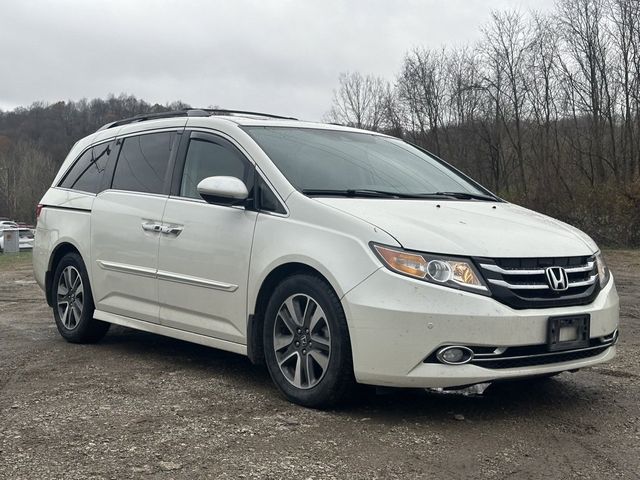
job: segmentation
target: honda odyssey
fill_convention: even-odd
[[[541,377],[600,364],[614,358],[618,333],[618,298],[612,277],[596,244],[584,233],[564,223],[504,201],[450,165],[421,148],[383,134],[256,113],[214,110],[190,110],[131,118],[111,123],[75,144],[39,206],[33,261],[36,280],[44,290],[60,334],[70,342],[96,342],[116,324],[246,355],[255,363],[265,363],[277,388],[292,402],[322,408],[346,398],[357,384],[398,387],[455,387],[527,377]]]

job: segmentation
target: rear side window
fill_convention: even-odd
[[[85,192],[96,193],[100,193],[103,178],[103,174],[106,168],[110,155],[113,151],[113,143],[109,142],[94,146],[83,153],[74,164],[61,182],[59,186]]]
[[[197,138],[192,138],[189,144],[184,167],[180,191],[180,196],[191,198],[200,198],[197,189],[197,185],[202,179],[212,176],[230,176],[239,178],[247,184],[250,173],[250,167],[249,162],[245,160],[239,152],[232,148],[213,141],[209,141]]]
[[[130,137],[124,139],[115,170],[112,185],[113,189],[150,193],[163,193],[169,160],[175,132],[163,132]]]

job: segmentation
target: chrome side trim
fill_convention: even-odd
[[[113,271],[121,273],[125,273],[179,283],[195,286],[225,291],[229,292],[233,292],[238,289],[238,285],[230,284],[202,278],[185,275],[143,267],[134,266],[120,263],[97,260],[96,262],[101,269]]]
[[[157,273],[157,278],[161,280],[201,287],[208,288],[230,292],[234,292],[238,289],[238,285],[230,284],[202,278],[168,272],[159,270]]]
[[[145,277],[149,277],[153,278],[156,277],[156,269],[149,268],[145,267],[134,266],[115,262],[111,262],[107,261],[97,260],[96,262],[101,269],[113,271],[121,273],[126,273]]]
[[[512,284],[507,282],[503,280],[493,279],[487,279],[488,282],[498,286],[504,287],[508,288],[512,290],[545,290],[549,289],[549,286],[545,284]],[[569,283],[567,288],[579,287],[584,286],[588,286],[594,284],[598,278],[597,274],[589,277],[589,279],[583,281],[571,282]]]
[[[507,275],[540,275],[545,274],[545,269],[503,269],[497,265],[489,264],[480,264],[480,268],[494,272]],[[590,261],[585,265],[577,267],[563,268],[568,273],[574,273],[591,271],[594,267],[596,261]]]

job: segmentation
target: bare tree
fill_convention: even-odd
[[[606,61],[607,43],[602,27],[604,18],[603,0],[558,0],[559,15],[558,19],[563,38],[566,57],[562,59],[567,84],[570,89],[573,115],[575,121],[582,113],[589,117],[590,127],[589,134],[583,139],[588,146],[587,151],[583,152],[581,144],[576,145],[580,153],[587,153],[590,164],[598,181],[604,180],[606,175],[605,166],[607,161],[604,156],[603,141],[605,122],[605,113],[608,91],[607,65]],[[576,134],[581,130],[578,126]]]
[[[618,58],[617,63],[619,67],[617,72],[622,96],[621,109],[622,123],[620,143],[621,166],[623,175],[627,177],[634,174],[636,160],[640,170],[640,145],[638,144],[637,117],[634,120],[634,110],[637,115],[638,109],[638,92],[640,88],[640,56],[640,2],[632,0],[611,0],[609,6],[610,34],[615,47],[615,53]]]
[[[409,120],[413,126],[414,131],[424,138],[431,137],[433,148],[438,155],[441,151],[441,128],[444,122],[443,112],[446,95],[446,57],[444,51],[435,51],[424,49],[413,49],[405,58],[402,71],[398,80],[399,99],[404,103]]]
[[[530,125],[531,135],[529,146],[537,171],[541,173],[538,183],[539,195],[554,190],[557,185],[571,198],[572,192],[566,178],[564,166],[560,156],[560,141],[559,132],[560,114],[558,105],[561,77],[558,61],[560,42],[557,25],[551,14],[532,12],[531,17],[531,30],[532,40],[527,55],[525,83],[530,109]]]
[[[354,73],[341,73],[339,79],[339,88],[334,91],[333,104],[326,116],[328,121],[371,130],[379,130],[382,126],[385,111],[387,107],[389,86],[380,78],[369,75],[364,76],[356,72]]]
[[[531,48],[532,40],[529,27],[521,13],[514,11],[508,11],[504,12],[492,11],[492,21],[483,28],[484,40],[481,47],[484,54],[494,68],[490,71],[485,80],[492,86],[491,90],[496,97],[500,97],[500,107],[498,113],[502,121],[506,135],[514,151],[515,162],[521,187],[526,195],[527,191],[522,125],[525,105],[527,98],[527,84],[525,80],[525,70],[528,52]]]

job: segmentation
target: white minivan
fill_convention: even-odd
[[[543,377],[599,364],[615,357],[619,304],[614,282],[595,243],[584,233],[564,223],[504,201],[434,155],[394,137],[372,132],[249,112],[210,110],[188,110],[117,120],[75,144],[39,206],[33,262],[36,280],[44,290],[61,336],[72,342],[98,342],[112,323],[247,355],[254,363],[265,363],[276,386],[289,400],[311,407],[329,406],[347,397],[357,384],[399,387],[454,387],[527,377]]]

